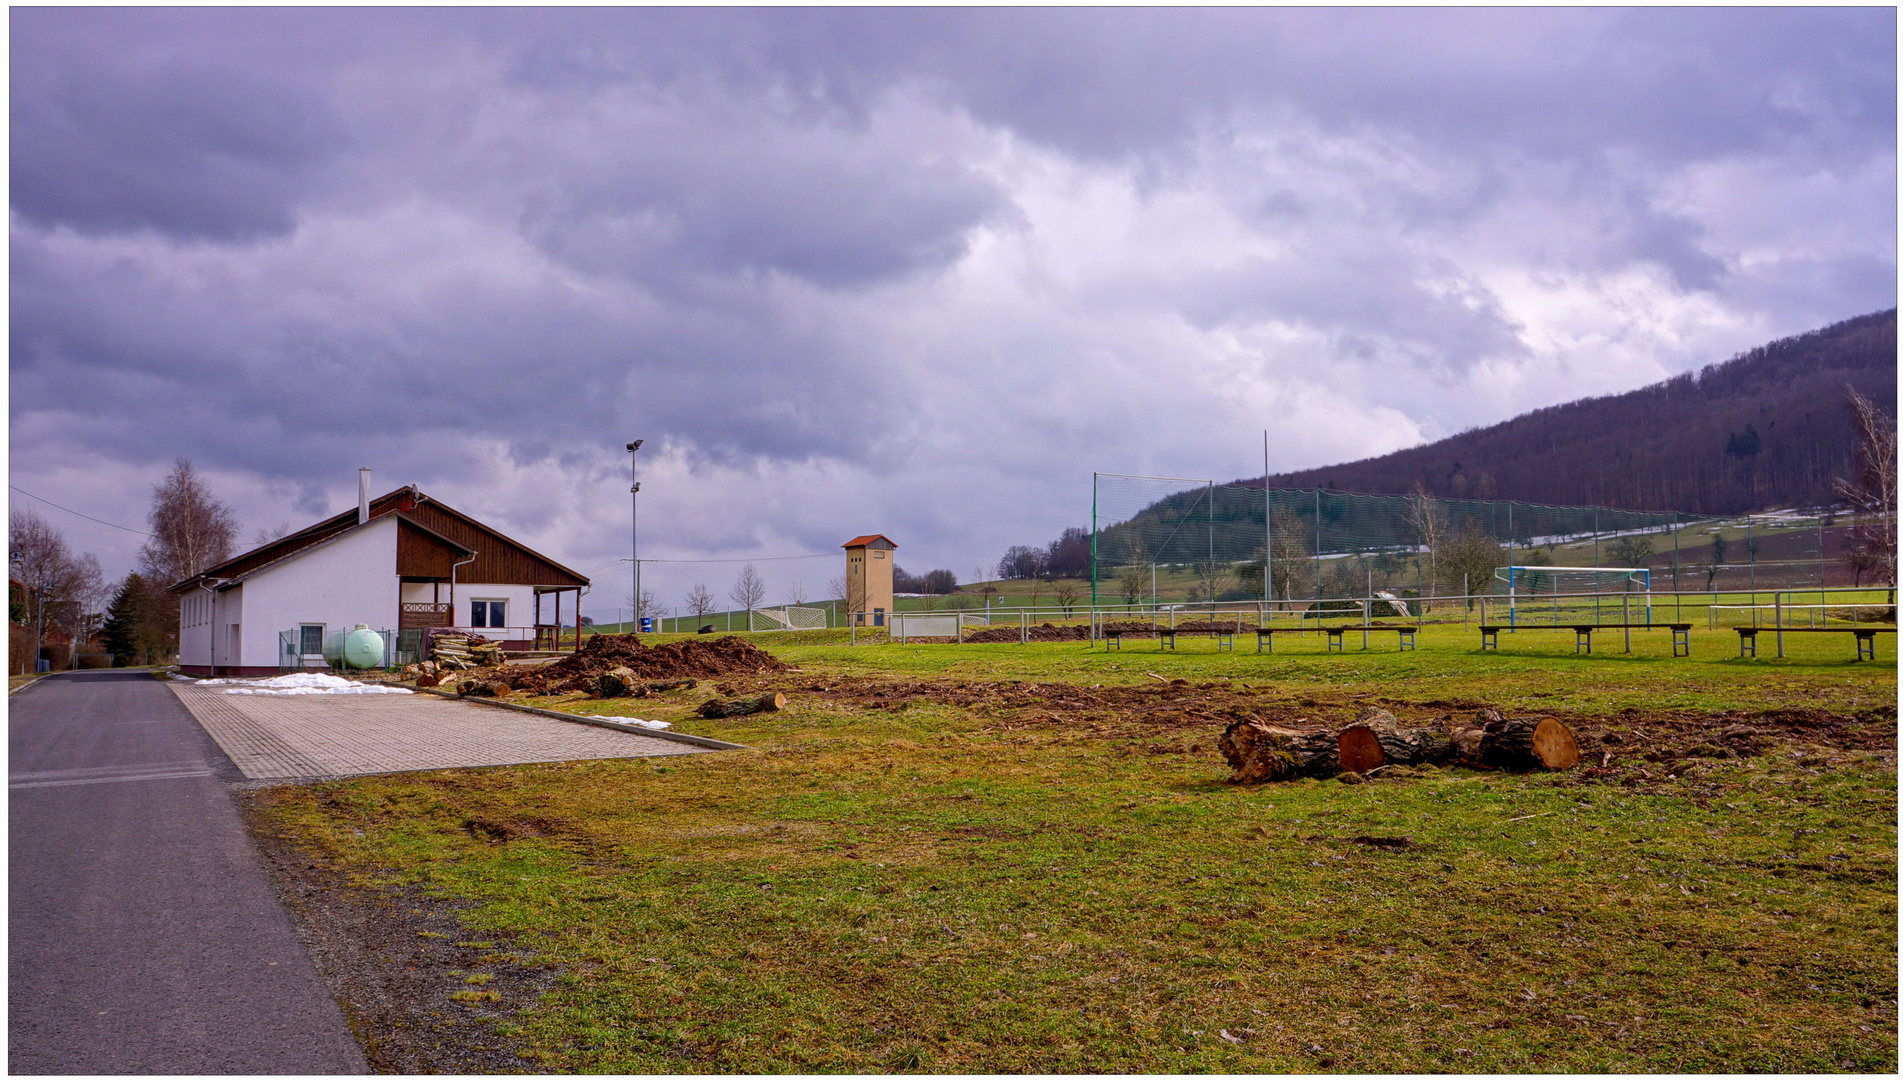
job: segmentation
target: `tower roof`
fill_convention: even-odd
[[[863,536],[856,537],[842,544],[842,548],[874,548],[886,550],[895,550],[897,546],[894,542],[880,534],[871,534]]]

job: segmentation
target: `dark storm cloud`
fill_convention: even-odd
[[[328,9],[16,9],[12,16],[11,421],[15,476],[63,477],[70,462],[143,470],[184,454],[254,485],[272,519],[313,512],[364,461],[402,463],[402,476],[493,492],[498,512],[544,522],[549,477],[608,475],[630,431],[666,446],[698,500],[674,512],[715,537],[741,506],[773,505],[782,537],[826,535],[841,500],[880,520],[1020,542],[1064,523],[1058,487],[1126,455],[1137,426],[1189,424],[1227,439],[1280,408],[1313,437],[1290,453],[1365,455],[1368,441],[1461,426],[1714,359],[1719,352],[1894,302],[1895,20],[1894,10],[1077,10]]]

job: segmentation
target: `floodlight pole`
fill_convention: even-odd
[[[631,561],[633,568],[633,594],[632,598],[634,629],[638,634],[640,627],[640,612],[643,608],[641,589],[641,571],[638,556],[638,494],[640,487],[638,480],[638,450],[645,440],[637,439],[627,444],[626,448],[631,457]]]
[[[1264,429],[1264,474],[1265,530],[1264,596],[1263,618],[1268,619],[1272,600],[1271,570],[1272,564],[1272,503],[1269,479],[1269,431]]]

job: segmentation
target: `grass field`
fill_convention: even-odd
[[[1143,642],[1109,654],[1080,644],[844,647],[755,635],[799,671],[733,680],[724,689],[784,688],[793,703],[767,720],[704,721],[690,713],[709,690],[641,701],[544,700],[555,707],[656,719],[754,748],[692,757],[406,774],[260,792],[253,822],[372,891],[407,888],[459,904],[471,954],[555,971],[552,989],[517,1000],[473,1002],[468,972],[445,973],[441,1007],[488,1010],[526,1065],[569,1071],[682,1072],[745,1071],[1896,1071],[1895,651],[1886,639],[1879,664],[1849,662],[1850,643],[1814,634],[1783,661],[1737,661],[1715,645],[1676,661],[1663,634],[1640,636],[1635,655],[1572,656],[1569,634],[1521,635],[1495,654],[1456,628],[1425,630],[1419,651],[1325,654],[1317,637],[1262,656],[1189,639],[1173,654]],[[1370,702],[1425,723],[1487,705],[1561,715],[1580,732],[1592,768],[1540,776],[1437,769],[1395,770],[1366,782],[1232,787],[1213,745],[1227,717],[1259,713],[1340,721]]]

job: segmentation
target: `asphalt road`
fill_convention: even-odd
[[[242,777],[168,689],[144,672],[101,672],[62,674],[31,685],[10,699],[8,1068],[12,1074],[165,1073],[364,1073],[367,1067],[337,1005],[319,979],[247,836],[228,786]]]

